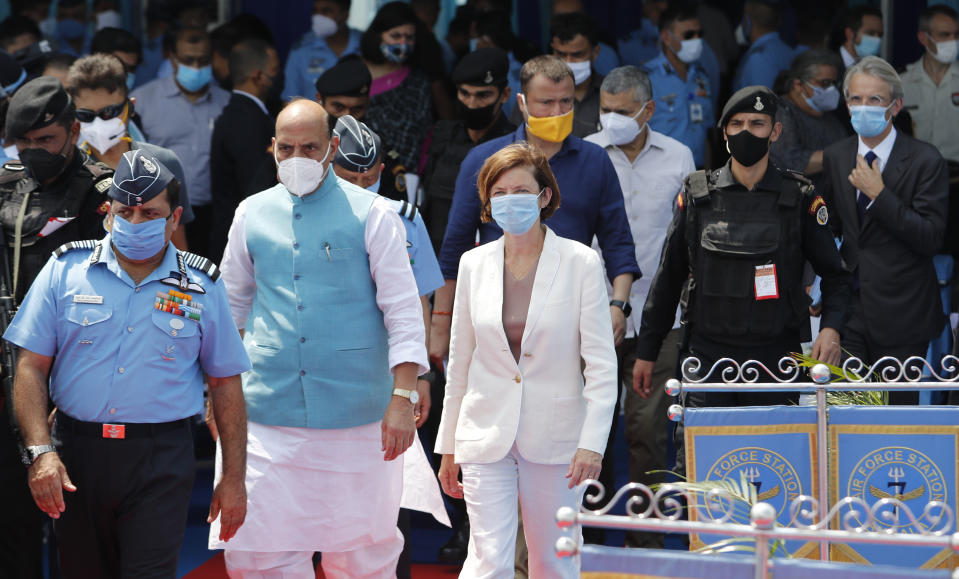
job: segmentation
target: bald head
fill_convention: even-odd
[[[292,157],[305,157],[324,162],[334,157],[338,144],[338,138],[331,136],[328,114],[322,106],[314,101],[306,99],[298,99],[289,103],[277,116],[274,146],[277,162]]]

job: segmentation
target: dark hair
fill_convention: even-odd
[[[196,28],[192,28],[174,27],[169,31],[168,36],[170,40],[170,44],[167,48],[175,55],[178,42],[182,41],[188,44],[193,44],[210,41],[209,34],[204,30]]]
[[[142,60],[142,46],[139,40],[131,33],[123,29],[110,27],[106,27],[98,31],[91,40],[91,53],[103,53],[126,52],[136,54],[138,65]]]
[[[274,37],[268,26],[264,22],[254,15],[249,13],[242,13],[211,31],[210,38],[213,52],[225,58],[229,58],[230,53],[235,45],[244,39],[259,39],[271,45],[274,45]]]
[[[667,30],[676,22],[694,19],[698,19],[697,7],[686,2],[678,2],[669,5],[660,15],[658,28],[660,32]]]
[[[862,26],[864,16],[874,16],[882,19],[883,15],[880,9],[870,6],[858,6],[847,11],[842,19],[842,28],[843,32],[847,28],[851,29],[855,34]]]
[[[931,21],[935,15],[942,15],[954,20],[959,20],[959,14],[950,6],[941,4],[937,4],[926,7],[919,15],[918,27],[918,31],[931,32]]]
[[[70,68],[77,59],[75,56],[60,52],[56,52],[48,56],[45,62],[43,69],[44,71],[48,68],[61,69],[65,70]]]
[[[0,46],[5,50],[16,37],[26,34],[30,34],[39,42],[43,37],[38,25],[33,20],[28,17],[20,15],[13,15],[0,22]]]
[[[330,0],[333,2],[339,5],[345,10],[350,10],[351,6],[351,0]]]
[[[512,30],[511,18],[507,12],[498,10],[477,13],[474,19],[476,32],[478,36],[488,36],[495,46],[507,52],[512,51],[514,42]]]
[[[75,96],[80,90],[94,90],[103,89],[110,93],[118,91],[125,96],[127,95],[126,74],[123,63],[117,57],[110,54],[99,53],[79,59],[70,66],[66,81],[66,88],[70,94]]]
[[[598,30],[596,25],[591,17],[581,12],[573,12],[553,15],[550,25],[550,38],[556,38],[561,42],[567,42],[571,41],[578,35],[582,35],[588,42],[591,48],[597,47],[598,41]]]
[[[761,28],[767,30],[778,30],[782,24],[782,8],[777,4],[768,3],[760,0],[746,0],[745,5],[749,7],[748,12],[753,22]]]
[[[237,43],[232,49],[229,56],[230,78],[233,86],[237,86],[245,81],[257,70],[264,70],[268,66],[270,53],[273,48],[272,45],[261,39],[255,38],[247,38]]]
[[[395,1],[383,5],[376,14],[366,31],[362,35],[360,43],[360,52],[364,59],[375,64],[383,64],[386,60],[380,50],[381,34],[395,27],[410,24],[416,26],[418,22],[415,12],[409,5],[403,2]],[[419,51],[420,38],[417,38],[417,44],[408,62],[412,61]]]

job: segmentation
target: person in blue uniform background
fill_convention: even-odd
[[[782,11],[778,3],[768,0],[747,0],[744,7],[742,30],[749,43],[749,47],[741,60],[735,75],[732,89],[736,91],[746,86],[758,85],[772,88],[777,75],[782,71],[788,69],[794,55],[793,49],[782,40],[778,31],[782,21]]]
[[[295,96],[310,98],[314,93],[314,83],[323,72],[335,65],[342,56],[359,52],[361,32],[347,27],[350,8],[350,0],[315,0],[310,31],[306,32],[288,56],[284,73],[286,82],[282,95],[284,100],[288,100]]]

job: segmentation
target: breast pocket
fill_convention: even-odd
[[[152,320],[154,327],[151,337],[159,350],[160,359],[167,362],[179,360],[191,362],[198,357],[200,342],[200,333],[198,323],[192,320],[166,312],[156,311],[152,315]]]
[[[65,317],[68,322],[68,340],[81,345],[94,345],[109,334],[110,326],[109,322],[113,312],[111,307],[100,304],[69,304],[65,309]]]

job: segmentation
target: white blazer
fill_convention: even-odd
[[[461,257],[452,320],[450,349],[445,398],[435,451],[441,454],[454,454],[456,463],[492,463],[505,457],[514,443],[527,461],[543,464],[569,463],[578,447],[604,454],[618,390],[617,362],[603,270],[599,257],[591,248],[573,240],[562,238],[547,229],[543,250],[537,266],[522,343],[522,353],[518,365],[510,350],[502,321],[504,261],[504,238],[468,251]]]

